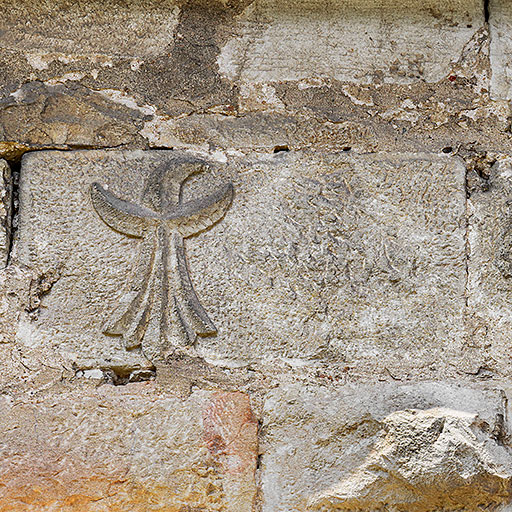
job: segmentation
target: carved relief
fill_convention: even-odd
[[[127,236],[141,239],[137,258],[134,265],[131,278],[114,311],[104,326],[104,334],[122,336],[127,351],[141,347],[145,355],[150,359],[173,347],[193,344],[198,336],[208,336],[216,333],[216,328],[199,301],[191,281],[185,255],[184,239],[192,236],[211,227],[223,217],[231,204],[233,196],[233,187],[230,182],[207,196],[186,202],[182,201],[182,187],[185,180],[191,175],[202,171],[208,167],[204,162],[194,159],[179,159],[162,165],[147,178],[140,204],[118,198],[96,182],[91,185],[90,194],[95,211],[109,227]]]

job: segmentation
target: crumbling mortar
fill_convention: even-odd
[[[10,168],[10,183],[3,183],[9,191],[9,203],[7,210],[6,228],[7,238],[7,248],[6,267],[10,265],[14,243],[14,240],[17,232],[18,224],[19,194],[19,182],[21,167],[21,160],[15,161],[6,160]]]

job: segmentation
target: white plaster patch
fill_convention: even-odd
[[[121,91],[116,90],[112,89],[103,89],[98,91],[101,95],[110,100],[114,102],[125,106],[134,110],[136,110],[146,115],[154,115],[156,111],[156,108],[150,105],[139,105],[133,97]]]

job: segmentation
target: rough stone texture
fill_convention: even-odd
[[[390,1],[278,2],[239,0],[230,2],[195,0],[164,4],[158,0],[125,4],[114,0],[106,5],[95,1],[40,6],[28,0],[20,0],[15,7],[5,2],[2,36],[0,40],[0,133],[6,147],[0,146],[0,156],[12,154],[13,147],[29,148],[126,147],[187,147],[244,151],[271,150],[276,146],[309,147],[337,150],[345,145],[364,151],[439,151],[445,147],[481,143],[500,150],[510,149],[508,104],[489,100],[489,36],[481,1],[462,0],[442,6],[438,0],[410,1],[398,8]],[[78,34],[79,20],[87,20],[86,37]],[[235,64],[239,67],[235,77],[220,71]],[[54,26],[66,26],[56,36]],[[263,75],[255,81],[250,79],[255,73]],[[106,15],[113,4],[115,15]],[[101,30],[108,22],[111,30]]]
[[[457,158],[429,155],[390,155],[352,156],[344,154],[283,153],[254,160],[235,160],[189,180],[186,198],[202,197],[230,179],[237,193],[226,218],[211,230],[186,241],[192,279],[202,303],[217,326],[219,334],[196,340],[197,353],[210,361],[237,366],[276,358],[301,359],[305,365],[326,359],[337,366],[357,365],[362,373],[387,370],[404,374],[439,370],[441,353],[455,362],[464,339],[463,310],[465,304],[464,219],[465,209],[464,168]],[[20,219],[14,259],[51,279],[53,289],[42,298],[36,318],[24,316],[17,333],[22,344],[55,346],[75,358],[79,367],[144,367],[144,357],[135,351],[124,351],[117,337],[102,335],[102,326],[115,306],[141,243],[110,230],[98,217],[88,197],[90,183],[97,181],[108,186],[116,196],[139,203],[146,176],[175,152],[122,152],[32,153],[23,160],[20,190]],[[395,350],[401,350],[402,361],[396,361]]]
[[[401,3],[399,10],[393,0],[345,2],[338,0],[329,3],[327,10],[325,0],[280,1],[276,0],[256,0],[237,18],[233,36],[222,48],[218,61],[220,72],[232,80],[251,83],[291,80],[304,80],[304,88],[315,86],[315,80],[332,79],[362,83],[410,83],[419,79],[434,83],[446,76],[465,45],[484,22],[482,5],[480,1],[459,0],[441,7],[437,1],[408,0]],[[408,31],[402,30],[405,23]]]
[[[508,502],[512,496],[512,469],[510,449],[503,446],[504,418],[506,414],[504,396],[497,391],[484,391],[432,383],[411,385],[382,384],[375,387],[363,386],[332,389],[310,387],[286,386],[268,394],[263,413],[263,453],[262,466],[263,512],[318,510],[383,511],[392,510],[413,512],[447,510],[476,511]]]
[[[512,99],[512,70],[510,62],[512,55],[512,14],[508,0],[491,0],[489,8],[490,12],[490,17],[489,21],[491,41],[490,50],[490,60],[492,68],[491,87],[491,95],[496,99],[501,99],[508,100]]]
[[[512,159],[507,155],[496,155],[487,159],[487,166],[483,166],[483,171],[474,170],[471,174],[473,188],[469,201],[469,244],[468,317],[467,352],[482,351],[479,366],[472,371],[488,376],[507,369],[510,364],[510,349],[509,342],[512,331],[511,306],[512,302],[511,231],[511,211]]]
[[[0,428],[2,432],[0,447],[0,511],[34,511],[158,511],[181,512],[195,510],[237,512],[252,512],[255,498],[256,437],[257,425],[250,408],[248,397],[240,393],[196,391],[185,401],[163,395],[150,383],[131,384],[125,387],[86,385],[83,380],[70,385],[57,385],[32,397],[3,395],[0,399]]]
[[[137,139],[137,131],[144,127],[143,121],[150,117],[121,104],[112,105],[108,98],[99,92],[92,91],[78,84],[74,84],[30,82],[22,86],[14,94],[0,100],[0,122],[2,126],[0,132],[2,138],[9,140],[21,140],[34,147],[42,147],[46,145],[60,147],[120,146]]]
[[[37,6],[22,2],[15,4],[2,0],[0,7],[4,15],[0,21],[1,40],[0,48],[14,52],[24,51],[27,61],[36,69],[46,69],[55,61],[65,62],[77,59],[91,60],[99,67],[111,67],[112,63],[109,57],[116,55],[124,58],[148,57],[159,54],[172,41],[179,11],[178,7],[171,2],[158,2],[147,0],[138,0],[129,4],[113,1],[91,2],[88,6],[87,19],[83,18],[83,6],[73,2],[48,2]],[[37,24],[30,21],[37,16],[39,19]]]
[[[20,185],[20,204],[19,237],[15,257],[18,262],[35,270],[38,275],[46,276],[52,293],[46,293],[35,315],[24,315],[17,333],[20,341],[26,345],[44,345],[57,347],[81,367],[131,368],[136,369],[147,368],[159,356],[152,351],[153,358],[145,350],[125,350],[118,336],[104,335],[106,322],[124,299],[120,292],[127,284],[127,280],[140,246],[142,252],[144,245],[132,236],[127,238],[120,231],[127,232],[115,224],[113,230],[103,222],[91,195],[91,183],[98,182],[120,197],[138,202],[145,186],[145,176],[157,174],[156,168],[173,158],[173,152],[135,152],[120,152],[42,153],[28,155],[23,161],[23,173]],[[155,293],[160,294],[163,283],[157,281]],[[126,346],[130,349],[138,349],[137,345]],[[172,243],[165,234],[165,243]],[[145,276],[136,274],[135,280]],[[155,251],[165,250],[160,246]],[[158,200],[169,199],[162,196]]]
[[[0,244],[0,265],[7,264],[7,260],[11,245],[11,231],[12,215],[13,199],[12,195],[13,187],[13,179],[9,165],[4,160],[0,160]]]
[[[199,342],[198,350],[208,359],[252,364],[279,359],[298,367],[327,362],[330,369],[354,368],[356,373],[371,375],[397,371],[400,375],[435,372],[444,364],[445,357],[455,361],[463,339],[463,315],[466,272],[464,262],[464,168],[457,159],[426,155],[370,155],[324,154],[283,152],[276,155],[237,163],[232,179],[236,194],[230,214],[216,230],[204,234],[204,242],[190,239],[189,254],[197,275],[210,275],[197,281],[197,288],[208,311],[213,311],[220,331],[216,338]],[[397,360],[395,350],[400,350],[401,359]]]

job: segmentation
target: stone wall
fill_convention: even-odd
[[[418,512],[512,510],[512,356],[512,2],[508,0],[170,0],[0,1],[0,403],[0,512],[30,511],[303,512]]]

